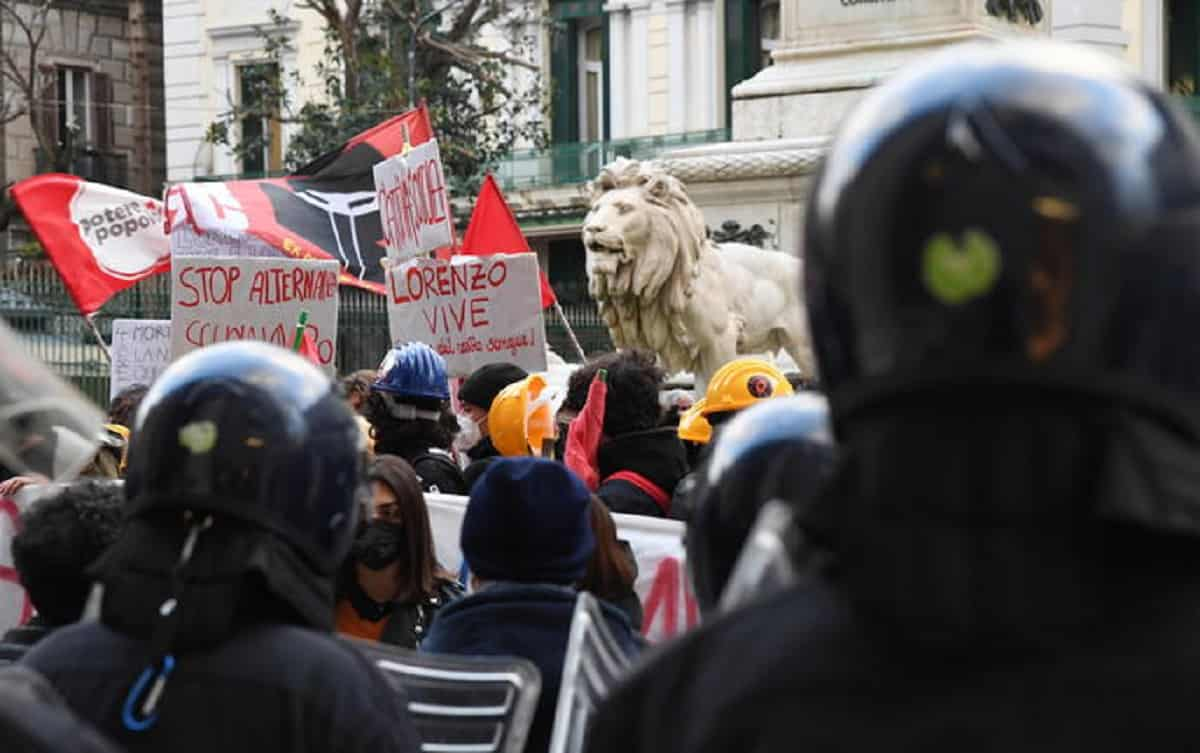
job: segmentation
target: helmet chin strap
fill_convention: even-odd
[[[420,409],[413,405],[405,403],[398,402],[390,396],[385,396],[385,401],[388,407],[389,414],[394,418],[400,420],[405,420],[424,419],[434,421],[440,420],[440,411]]]

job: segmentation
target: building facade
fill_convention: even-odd
[[[268,71],[286,81],[291,101],[299,104],[321,95],[321,84],[314,72],[323,55],[325,41],[322,20],[315,12],[301,8],[297,0],[163,0],[164,21],[163,36],[166,82],[167,180],[177,182],[218,175],[258,175],[281,170],[289,133],[289,125],[273,119],[249,118],[234,125],[244,133],[265,134],[263,152],[239,159],[230,149],[208,143],[205,137],[208,129],[236,104],[248,105],[247,97],[254,96],[250,82],[268,66],[283,69]],[[265,35],[286,33],[291,43],[277,62],[270,59]],[[276,13],[283,24],[276,23],[272,13]]]
[[[44,31],[35,51],[36,87],[29,114],[0,125],[0,184],[14,182],[55,168],[37,136],[54,145],[73,140],[71,164],[58,166],[86,178],[151,195],[160,195],[165,177],[165,138],[163,121],[162,32],[162,8],[160,0],[74,0],[54,3],[43,19],[34,15],[33,6],[14,4],[22,17],[32,23],[35,36]],[[29,59],[29,40],[7,15],[0,30],[6,54],[23,63]]]

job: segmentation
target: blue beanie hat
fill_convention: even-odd
[[[558,462],[532,457],[499,458],[491,463],[472,488],[461,531],[461,550],[473,574],[485,580],[571,584],[582,579],[595,547],[589,512],[590,493],[586,486],[574,473]]]

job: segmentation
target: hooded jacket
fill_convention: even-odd
[[[46,677],[74,711],[129,751],[296,753],[334,750],[366,753],[380,750],[417,751],[419,744],[403,698],[362,655],[327,632],[333,621],[332,583],[290,560],[297,555],[273,535],[223,520],[201,537],[182,577],[184,584],[174,609],[174,629],[164,634],[161,606],[173,591],[169,574],[180,550],[174,531],[133,518],[118,540],[93,568],[105,587],[102,622],[85,622],[57,629],[31,649],[21,661]],[[168,634],[164,649],[175,660],[158,703],[156,721],[144,730],[135,730],[126,711],[140,706],[130,694],[156,654],[150,644]],[[337,677],[337,693],[330,693],[329,678]]]
[[[663,428],[617,436],[600,445],[597,457],[601,482],[596,492],[613,513],[635,514],[658,517],[666,517],[670,510],[671,498],[677,484],[688,472],[686,451],[675,430],[670,428]]]
[[[525,750],[529,753],[542,753],[548,750],[576,596],[574,589],[546,584],[493,583],[485,589],[446,606],[439,611],[421,651],[426,653],[486,656],[515,656],[531,660],[540,670],[542,687],[537,709]],[[638,643],[625,616],[611,605],[600,602],[611,630],[630,652],[638,651]]]

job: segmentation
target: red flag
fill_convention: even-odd
[[[168,194],[168,233],[185,224],[199,234],[214,232],[231,238],[257,240],[295,258],[334,258],[342,263],[342,282],[383,294],[383,271],[380,261],[385,255],[384,238],[374,187],[373,164],[401,153],[404,143],[416,145],[432,139],[432,128],[425,105],[390,119],[353,138],[335,150],[320,157],[285,178],[186,184],[173,187]]]
[[[595,491],[600,483],[597,458],[599,445],[603,430],[607,392],[605,370],[600,370],[589,387],[588,395],[584,407],[576,417],[571,421],[564,460],[565,465],[577,474],[587,485],[590,490]]]
[[[107,185],[88,182],[75,176],[60,174],[45,174],[26,179],[12,186],[11,195],[63,280],[69,293],[83,315],[92,315],[115,294],[142,279],[169,269],[170,261],[167,237],[163,229],[163,202]]]
[[[461,248],[457,249],[458,253],[468,255],[485,255],[501,253],[526,253],[532,251],[492,175],[488,173],[477,198]],[[542,308],[552,306],[557,300],[544,272],[540,274]]]
[[[305,330],[298,353],[305,358],[318,367],[322,367],[323,365],[319,356],[315,340],[310,332]]]

